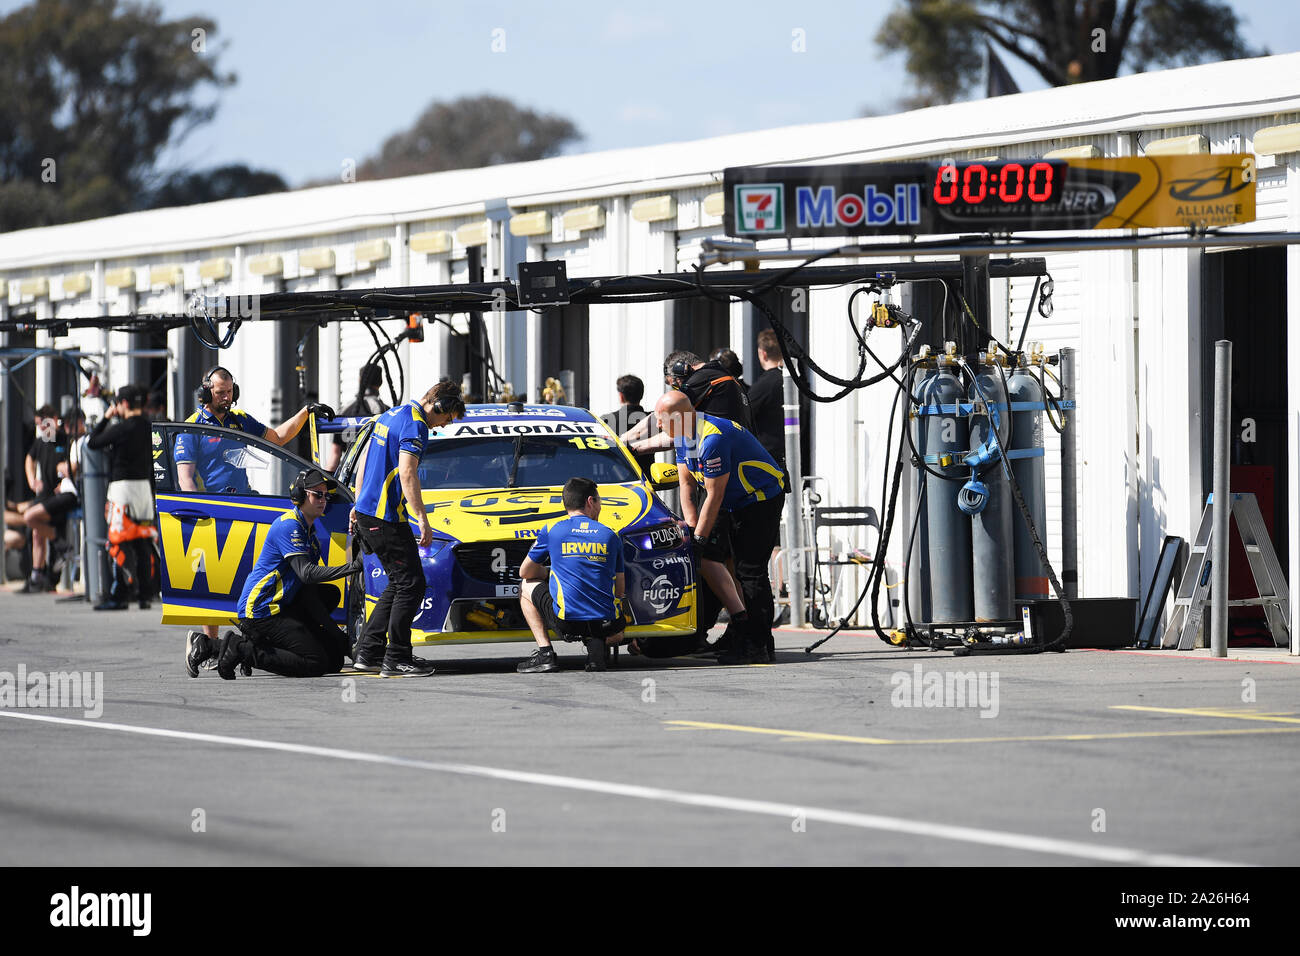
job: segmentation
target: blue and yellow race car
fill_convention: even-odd
[[[600,520],[622,536],[627,573],[625,606],[629,636],[680,635],[695,632],[696,581],[690,548],[670,511],[655,495],[652,483],[607,425],[588,411],[567,406],[469,405],[465,418],[431,434],[418,470],[424,501],[435,539],[421,550],[427,584],[426,595],[413,625],[413,644],[532,640],[518,605],[520,565],[539,530],[565,516],[560,490],[570,476],[588,477],[598,484],[603,503]],[[386,585],[383,568],[369,555],[359,584],[369,611]],[[348,486],[369,433],[363,424],[336,474]],[[676,486],[674,474],[665,469],[658,484]],[[352,611],[352,629],[361,627],[360,603]]]
[[[654,484],[606,425],[586,410],[564,406],[470,405],[465,418],[431,434],[418,473],[435,540],[421,552],[428,588],[412,630],[415,644],[465,643],[532,640],[518,606],[519,566],[539,529],[565,516],[560,490],[569,476],[582,475],[598,483],[603,501],[601,520],[620,534],[626,554],[628,636],[685,635],[696,629],[696,577],[690,549],[669,509],[654,495]],[[272,521],[291,506],[287,490],[298,470],[310,463],[286,450],[244,433],[195,423],[154,424],[154,475],[163,571],[163,624],[225,624],[237,617],[235,603]],[[346,563],[349,545],[350,484],[359,454],[369,437],[370,420],[339,420],[320,424],[322,431],[344,431],[352,440],[336,472],[343,486],[340,499],[317,524],[325,564]],[[387,580],[375,557],[367,555],[362,575],[336,584],[340,596],[333,615],[355,638]],[[175,461],[179,449],[212,457],[227,484],[222,487],[182,487]],[[676,487],[675,468],[656,466],[657,487]]]

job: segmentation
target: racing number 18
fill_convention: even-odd
[[[609,446],[608,440],[600,437],[575,437],[568,440],[570,444],[574,444],[576,448],[580,449],[607,450]]]

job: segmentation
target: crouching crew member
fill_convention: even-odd
[[[686,395],[670,391],[655,404],[660,427],[673,436],[679,469],[683,514],[697,541],[702,575],[717,595],[730,605],[727,593],[730,581],[721,562],[731,553],[747,617],[732,615],[734,633],[730,648],[719,654],[719,663],[761,663],[774,661],[773,619],[774,601],[767,566],[778,540],[785,489],[782,470],[751,433],[732,421],[695,411]],[[697,483],[704,485],[704,500],[697,510],[692,496]]]
[[[218,674],[224,679],[234,680],[237,666],[244,665],[288,677],[316,677],[341,670],[348,643],[346,635],[330,617],[330,610],[338,604],[338,590],[324,583],[360,570],[360,561],[338,566],[320,566],[321,547],[313,523],[327,511],[329,495],[338,489],[335,482],[314,469],[302,469],[289,489],[295,508],[281,515],[272,525],[239,599],[239,631],[226,631],[218,649],[206,635],[192,635],[187,648],[187,671],[195,677],[203,660],[216,654]]]
[[[464,416],[465,404],[455,383],[438,383],[421,398],[399,405],[378,417],[358,467],[356,504],[352,516],[355,533],[364,550],[376,555],[387,576],[387,584],[370,615],[353,654],[356,671],[377,672],[383,677],[427,677],[434,673],[433,664],[412,655],[411,628],[425,594],[426,582],[418,547],[427,547],[432,541],[432,531],[423,503],[418,468],[431,427],[441,427]]]
[[[598,521],[602,504],[596,484],[587,478],[569,478],[562,491],[562,502],[569,516],[542,530],[521,565],[521,609],[539,646],[532,656],[516,668],[520,673],[543,673],[560,669],[547,632],[548,628],[563,638],[581,637],[588,651],[586,671],[606,671],[608,648],[622,641],[624,628],[620,604],[626,586],[621,538],[611,529]],[[542,562],[549,560],[549,570]]]

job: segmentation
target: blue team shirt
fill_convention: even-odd
[[[239,617],[247,619],[262,619],[281,613],[283,607],[292,601],[302,585],[286,558],[293,555],[306,554],[314,564],[320,561],[321,549],[314,527],[308,523],[299,509],[295,507],[273,522],[252,570],[245,583],[238,605]]]
[[[398,523],[409,519],[398,470],[400,452],[407,452],[421,458],[428,436],[428,428],[420,402],[412,400],[385,412],[377,418],[368,443],[362,484],[357,493],[355,509],[384,521]]]
[[[625,570],[621,539],[611,528],[582,514],[565,518],[540,531],[527,557],[541,564],[549,553],[551,568],[549,587],[558,617],[564,620],[606,620],[615,618],[614,586],[615,576]]]
[[[237,463],[246,445],[239,441],[211,435],[181,432],[176,438],[173,455],[175,463],[196,463],[200,491],[246,493],[250,488],[246,470]],[[219,420],[205,408],[200,408],[186,422],[223,427],[260,437],[266,436],[267,427],[247,413],[232,408],[226,415],[224,423]]]
[[[677,464],[688,468],[702,486],[706,477],[729,476],[722,503],[723,510],[734,511],[785,493],[783,471],[754,435],[731,420],[697,412],[697,436],[694,446],[679,435],[674,444]]]

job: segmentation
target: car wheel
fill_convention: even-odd
[[[358,572],[351,577],[349,584],[350,603],[347,620],[347,633],[350,647],[354,647],[359,639],[366,623],[365,614],[365,578],[363,572]]]

